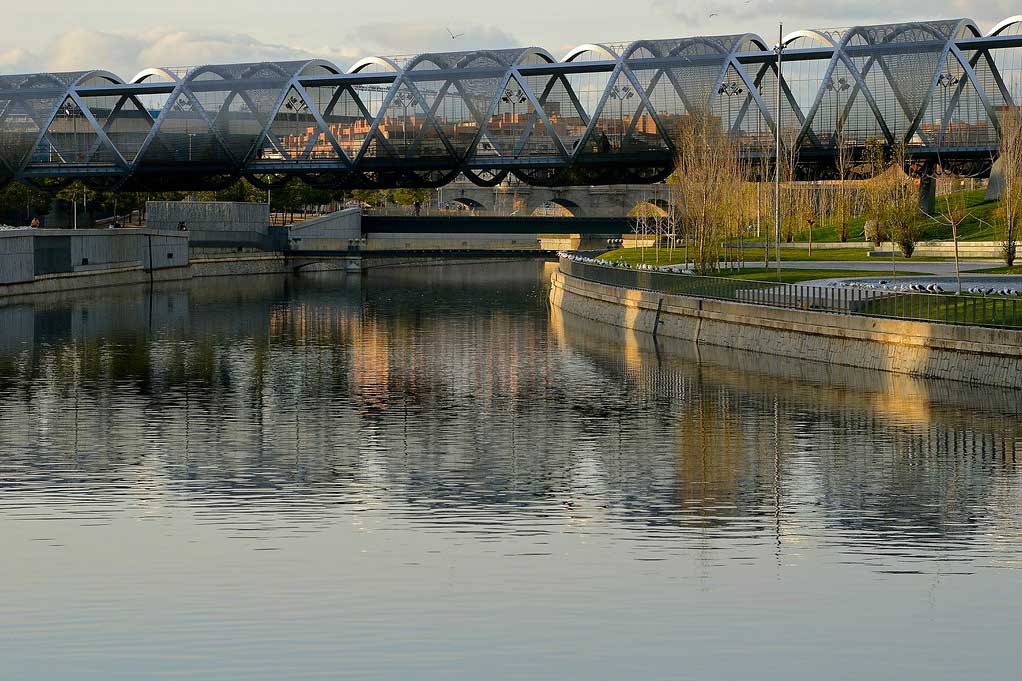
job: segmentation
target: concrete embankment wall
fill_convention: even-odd
[[[194,278],[288,273],[293,270],[284,255],[261,255],[196,259],[185,266],[152,270],[147,270],[140,266],[41,276],[30,281],[13,284],[0,284],[0,305],[37,295],[100,288],[186,280]]]
[[[149,201],[146,207],[146,228],[166,232],[178,233],[180,223],[184,223],[187,228],[186,234],[192,243],[224,243],[241,246],[248,245],[266,248],[270,244],[269,206],[265,203],[175,201]]]
[[[351,208],[302,221],[291,225],[288,234],[289,245],[292,249],[304,251],[346,251],[361,238],[361,209]]]
[[[652,332],[659,303],[663,301],[657,335],[709,345],[840,365],[888,371],[902,374],[1016,388],[1022,387],[1022,332],[885,319],[776,308],[639,291],[590,282],[555,271],[551,277],[550,303],[559,309],[589,319],[644,332]]]
[[[27,296],[101,287],[181,280],[199,277],[286,273],[292,270],[293,263],[281,253],[250,252],[230,252],[212,249],[208,252],[190,252],[188,235],[144,229],[117,230],[21,230],[0,232],[0,300],[6,302]]]
[[[0,287],[59,280],[100,272],[107,273],[138,269],[160,271],[188,266],[189,258],[188,241],[186,236],[137,229],[119,230],[98,229],[64,230],[25,229],[0,232]]]

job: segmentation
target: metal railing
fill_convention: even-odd
[[[1022,298],[1004,295],[945,294],[766,282],[635,269],[581,262],[562,257],[559,268],[565,274],[592,282],[621,287],[693,297],[783,308],[937,323],[1011,329],[1022,329]]]

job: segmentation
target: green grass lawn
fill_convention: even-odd
[[[942,295],[901,294],[866,302],[859,311],[865,314],[885,316],[904,317],[921,320],[967,324],[978,324],[1017,328],[1022,326],[1022,300],[1006,296],[978,296],[966,294],[959,296],[947,293]]]
[[[852,262],[890,262],[890,258],[869,257],[870,245],[862,248],[822,249],[814,249],[811,255],[807,249],[781,249],[782,261],[801,262],[833,261]],[[629,264],[669,265],[683,263],[685,258],[684,247],[671,249],[661,248],[658,262],[656,249],[648,247],[644,249],[634,248],[619,249],[600,255],[601,259],[613,262],[623,261]],[[747,263],[762,263],[764,259],[764,248],[749,248],[741,249],[735,248],[729,250],[729,257],[741,258]],[[916,257],[909,259],[898,257],[898,263],[917,262],[931,262],[945,260],[940,258],[926,258]],[[774,258],[774,250],[770,249],[768,255],[771,263]]]
[[[980,189],[965,192],[966,209],[971,214],[959,227],[959,239],[969,241],[994,241],[998,239],[992,227],[994,223],[994,212],[1000,202],[985,200],[986,189]],[[918,223],[921,229],[921,241],[952,239],[952,231],[950,227],[920,213]],[[812,239],[814,243],[840,241],[838,227],[831,221],[827,221],[812,230]],[[860,215],[849,220],[848,242],[862,242],[864,238],[864,227],[866,219]],[[795,241],[806,241],[810,238],[806,229],[795,233]],[[940,203],[943,197],[937,196],[937,216],[939,219]],[[762,239],[748,238],[748,242],[760,242]]]
[[[784,283],[797,283],[814,280],[847,277],[879,277],[890,278],[891,274],[882,272],[859,270],[811,269],[782,269],[780,281]],[[777,282],[777,273],[774,268],[746,268],[739,270],[722,270],[718,276],[750,281]],[[924,272],[899,271],[896,276],[918,276],[928,274]]]
[[[975,272],[987,274],[1022,274],[1022,266],[1018,265],[1011,267],[1006,267],[1006,266],[975,271]]]

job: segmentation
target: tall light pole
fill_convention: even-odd
[[[76,103],[68,99],[61,108],[61,114],[71,122],[72,128],[72,141],[73,159],[66,159],[65,162],[82,162],[81,153],[78,142],[77,123],[77,119],[82,113]],[[73,229],[77,229],[78,225],[77,196],[77,185],[72,193],[73,219]]]
[[[409,150],[409,146],[407,136],[407,132],[408,112],[415,100],[415,95],[410,91],[400,90],[395,97],[398,104],[402,109],[402,145],[407,156]]]
[[[504,91],[501,97],[501,101],[511,106],[511,120],[509,124],[512,139],[514,139],[514,127],[517,123],[516,116],[516,108],[517,104],[522,104],[528,101],[528,97],[522,88],[508,87]],[[515,154],[515,149],[512,145],[512,154]]]
[[[941,129],[946,136],[949,123],[948,118],[948,89],[960,83],[960,78],[951,72],[945,72],[938,77],[938,85],[943,89],[943,105],[941,117]],[[958,228],[950,211],[953,239],[956,281],[956,294],[961,295],[962,289],[960,265],[959,259]],[[938,148],[943,145],[944,139],[942,135],[938,140]],[[929,179],[924,176],[921,182]]]
[[[729,132],[734,126],[734,122],[732,119],[732,110],[731,103],[733,97],[744,94],[744,90],[738,82],[733,82],[723,83],[718,87],[717,95],[727,96],[728,106],[728,120]]]
[[[298,132],[300,121],[300,117],[308,108],[305,100],[296,93],[290,96],[284,104],[284,108],[293,115],[293,126],[288,132],[288,142],[284,145],[293,160],[295,155],[301,156],[303,150],[298,148],[297,140],[300,139]],[[312,142],[314,143],[318,142],[318,138]]]
[[[774,210],[775,214],[775,254],[777,281],[781,282],[781,262],[780,251],[781,229],[780,189],[781,137],[781,92],[783,84],[782,73],[783,29],[783,23],[779,23],[778,41],[776,48],[777,82],[775,104],[775,202]]]
[[[633,88],[627,84],[622,86],[615,84],[609,93],[609,97],[618,101],[619,107],[619,119],[620,123],[619,144],[619,151],[623,149],[623,145],[625,130],[625,125],[623,115],[623,105],[625,101],[633,98],[635,94]]]

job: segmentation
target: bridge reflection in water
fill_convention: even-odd
[[[779,125],[786,144],[799,147],[802,172],[815,177],[833,176],[835,148],[847,146],[856,154],[871,139],[904,144],[917,164],[964,164],[983,172],[997,147],[999,119],[1005,110],[1022,103],[1022,17],[1011,17],[984,34],[971,20],[959,19],[797,32],[787,35],[779,121],[773,104],[778,88],[775,54],[762,38],[749,34],[639,41],[623,46],[592,44],[573,49],[560,61],[540,48],[426,54],[410,59],[365,58],[346,72],[325,61],[200,66],[192,69],[149,68],[127,82],[106,71],[0,76],[0,183],[15,178],[54,185],[77,177],[98,188],[218,187],[244,176],[266,188],[296,176],[325,187],[442,186],[461,174],[481,186],[493,186],[511,175],[528,184],[552,186],[657,182],[671,173],[677,130],[694,111],[708,111],[735,134],[752,160],[772,158],[774,130]]]

